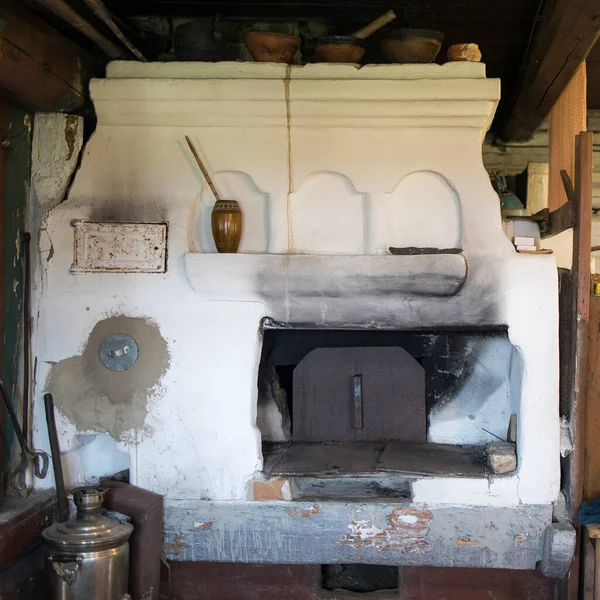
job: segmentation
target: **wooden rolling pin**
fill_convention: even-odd
[[[360,39],[365,39],[392,21],[396,19],[396,15],[394,10],[390,10],[379,17],[369,24],[352,34],[352,38],[353,37]]]

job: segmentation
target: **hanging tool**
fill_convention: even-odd
[[[23,268],[23,282],[24,280],[23,292],[23,379],[22,420],[22,430],[26,440],[29,441],[29,410],[31,405],[30,398],[31,374],[31,303],[30,252],[30,247],[31,235],[27,232],[23,232],[23,256],[22,260]]]
[[[49,457],[46,452],[34,450],[28,445],[18,421],[18,419],[10,399],[3,383],[0,378],[0,392],[14,428],[21,450],[21,462],[11,474],[9,478],[9,485],[22,497],[26,497],[30,490],[27,485],[27,471],[32,465],[35,476],[41,479],[45,478],[48,470],[49,462]]]
[[[84,0],[96,16],[97,16],[107,25],[118,39],[125,45],[132,55],[140,61],[146,62],[146,58],[141,53],[124,34],[121,29],[114,20],[109,11],[102,1],[103,0]]]
[[[50,445],[55,481],[57,500],[58,523],[67,521],[67,507],[66,496],[59,444],[55,420],[53,397],[49,392],[44,395],[45,409]]]

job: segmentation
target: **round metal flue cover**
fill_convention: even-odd
[[[119,333],[111,335],[104,339],[101,345],[99,353],[101,361],[107,369],[117,372],[125,371],[131,368],[136,363],[139,353],[137,342],[130,335]]]

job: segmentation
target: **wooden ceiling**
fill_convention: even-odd
[[[597,42],[590,53],[587,60],[587,80],[588,84],[587,89],[587,93],[588,109],[600,109],[600,43]]]

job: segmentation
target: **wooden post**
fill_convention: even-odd
[[[6,165],[7,149],[4,144],[0,144],[0,266],[0,341],[4,340],[4,329],[5,299],[4,294],[6,279],[5,259],[8,245],[7,239],[6,190]],[[0,99],[0,142],[7,138],[10,130],[10,116],[13,107],[6,101]],[[6,467],[5,444],[0,442],[0,497],[4,497],[6,490],[7,473]],[[5,414],[4,408],[0,413],[0,431],[6,433]],[[4,350],[4,344],[0,342],[0,365],[2,365]]]
[[[555,104],[550,113],[549,170],[548,206],[550,213],[568,201],[562,184],[560,171],[565,169],[572,181],[575,177],[575,142],[577,134],[587,129],[586,120],[587,105],[586,92],[586,65],[584,61],[579,67]]]
[[[568,409],[573,439],[573,451],[570,457],[570,467],[564,476],[567,480],[567,489],[571,518],[578,531],[578,540],[574,562],[569,572],[568,589],[568,600],[577,600],[579,591],[579,565],[581,537],[581,529],[578,523],[578,513],[582,499],[584,466],[586,392],[589,310],[590,310],[591,248],[593,137],[592,132],[582,132],[577,137],[575,167],[576,219],[573,236],[572,289],[572,310],[570,351],[566,359],[571,361],[568,391]]]
[[[590,308],[592,198],[593,138],[592,132],[583,132],[577,136],[575,189],[578,203],[576,223],[574,229],[573,257],[572,272],[574,291],[573,305],[574,309],[574,323],[573,386],[573,400],[570,412],[573,431],[573,441],[574,445],[572,477],[573,482],[571,495],[572,515],[575,520],[581,502],[583,486],[585,430],[584,416],[587,375],[588,331]]]
[[[591,295],[590,302],[587,371],[587,388],[585,408],[585,435],[583,485],[583,499],[588,501],[600,495],[600,362],[600,296]],[[600,283],[600,276],[592,276],[592,283],[596,282]]]

